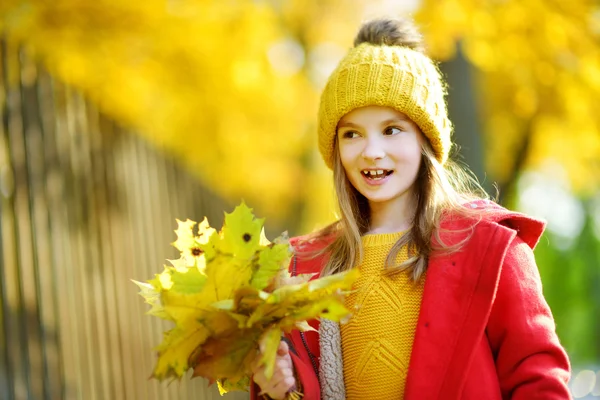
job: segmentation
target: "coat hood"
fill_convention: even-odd
[[[466,207],[482,210],[482,216],[484,220],[502,225],[508,228],[515,230],[518,236],[533,250],[541,238],[546,226],[546,221],[517,212],[508,210],[494,202],[487,200],[478,200],[466,204]]]

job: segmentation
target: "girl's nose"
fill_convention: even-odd
[[[385,156],[385,152],[383,147],[383,143],[376,137],[368,137],[365,142],[365,146],[362,152],[362,157],[367,160],[376,160],[381,159]]]

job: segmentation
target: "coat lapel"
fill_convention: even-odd
[[[474,229],[472,238],[459,252],[431,258],[427,273],[424,292],[406,384],[405,399],[459,399],[473,353],[474,345],[483,335],[499,279],[501,267],[508,245],[516,235],[514,231],[498,225],[481,221]]]

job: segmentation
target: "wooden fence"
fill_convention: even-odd
[[[174,240],[175,219],[208,217],[212,225],[221,226],[223,210],[229,208],[162,153],[102,115],[78,93],[50,77],[21,50],[11,48],[0,41],[0,309],[0,399],[210,399],[220,397],[203,379],[185,380],[167,385],[148,379],[156,358],[152,349],[160,342],[165,324],[143,314],[148,309],[130,279],[145,280],[161,270],[164,259],[176,257],[176,251],[168,244]],[[225,396],[231,399],[248,398],[246,393]]]

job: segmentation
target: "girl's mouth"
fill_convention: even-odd
[[[377,169],[379,170],[362,170],[361,172],[364,177],[370,180],[378,181],[383,179],[392,174],[394,170]]]
[[[377,186],[382,185],[387,181],[389,177],[393,172],[393,170],[379,169],[377,170],[362,170],[361,173],[367,185],[373,186]]]

